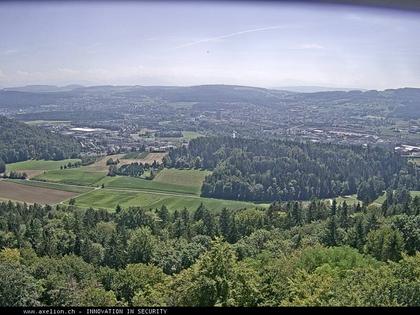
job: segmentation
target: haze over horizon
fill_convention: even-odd
[[[73,2],[12,3],[0,3],[0,88],[44,84],[61,86],[71,84],[94,85],[167,85],[188,86],[206,84],[227,84],[266,87],[315,86],[336,88],[379,89],[406,87],[420,87],[420,41],[420,14],[389,10],[345,6],[278,3],[200,3],[100,2],[87,3]]]

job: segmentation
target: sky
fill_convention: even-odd
[[[45,2],[0,2],[0,87],[40,84],[64,85],[69,84],[98,85],[173,85],[234,84],[264,87],[299,86],[309,85],[352,88],[379,89],[406,87],[420,87],[420,13],[344,6],[299,4],[272,2],[265,3],[241,2],[106,2]]]

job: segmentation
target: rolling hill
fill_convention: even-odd
[[[7,163],[10,163],[32,159],[59,160],[76,156],[80,151],[80,146],[78,142],[72,138],[54,134],[38,127],[30,126],[12,119],[0,115],[0,158]]]

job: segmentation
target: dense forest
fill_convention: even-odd
[[[30,126],[20,122],[0,116],[0,161],[2,160],[6,163],[10,163],[32,159],[60,160],[77,156],[80,151],[80,144],[75,140],[69,137],[58,135],[34,126]]]
[[[0,202],[0,306],[7,306],[203,306],[285,306],[289,305],[410,306],[420,305],[420,199],[403,190],[395,191],[389,190],[383,206],[352,205],[322,202],[315,199],[308,203],[290,202],[274,202],[268,210],[248,209],[233,211],[226,209],[216,214],[202,205],[192,213],[185,210],[170,212],[165,208],[150,210],[135,207],[124,209],[117,207],[114,212],[58,205],[57,207]]]
[[[420,184],[415,164],[409,163],[391,150],[379,147],[346,146],[342,145],[259,139],[244,139],[225,137],[201,137],[190,141],[188,148],[182,147],[171,151],[164,161],[166,167],[187,168],[202,168],[212,170],[212,174],[207,177],[202,187],[202,195],[208,197],[241,200],[264,201],[287,200],[307,200],[312,197],[327,198],[358,193],[359,198],[367,203],[374,200],[388,187],[398,188],[403,187],[414,190],[420,189]]]

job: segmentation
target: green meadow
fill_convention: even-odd
[[[74,163],[80,161],[80,159],[68,159],[64,160],[57,161],[45,160],[30,160],[8,164],[6,165],[7,171],[32,170],[59,170],[61,165],[62,166],[67,165],[70,161],[70,163]]]
[[[168,169],[164,169],[159,172],[156,176],[153,181],[163,184],[169,184],[173,185],[186,186],[191,188],[196,194],[200,194],[202,184],[204,180],[207,175],[212,173],[208,171],[198,170],[190,170]]]
[[[184,131],[182,132],[183,136],[183,139],[189,140],[202,136],[202,134],[197,132],[191,131]]]
[[[202,198],[197,196],[181,195],[165,193],[159,193],[139,191],[129,191],[108,189],[98,189],[75,198],[77,207],[87,207],[102,208],[112,210],[118,205],[124,208],[132,206],[139,206],[147,208],[159,208],[164,204],[169,210],[173,210],[186,208],[191,211],[196,209],[201,203],[205,204],[208,208],[214,211],[219,211],[225,207],[231,209],[250,208],[254,208],[257,206],[264,207],[268,206],[265,204],[257,205],[249,202],[245,202],[206,198]]]
[[[55,170],[49,171],[34,177],[33,179],[43,181],[66,184],[75,185],[85,186],[89,186],[93,185],[106,176],[105,172],[91,172],[87,171],[82,168],[73,169]]]
[[[198,195],[200,194],[199,190],[195,187],[156,182],[157,181],[124,176],[117,176],[113,177],[105,177],[96,184],[100,185],[104,184],[105,188],[125,189],[138,190],[158,191]]]

